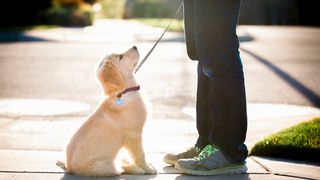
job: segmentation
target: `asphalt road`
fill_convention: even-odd
[[[61,28],[48,30],[27,32],[23,34],[13,34],[14,40],[19,38],[20,42],[0,42],[0,159],[4,159],[0,176],[5,178],[32,179],[45,176],[54,178],[58,177],[75,179],[73,176],[63,176],[55,163],[66,141],[85,118],[96,106],[102,98],[101,89],[95,78],[95,67],[102,57],[113,52],[121,52],[134,45],[138,46],[142,57],[146,54],[162,31],[132,22],[114,20],[116,21],[99,21],[95,26],[86,28]],[[238,31],[241,42],[241,55],[243,60],[246,82],[249,121],[246,143],[249,148],[256,142],[267,135],[319,115],[319,109],[291,105],[313,106],[319,108],[320,86],[319,70],[320,66],[320,28],[291,27],[239,26]],[[197,137],[195,121],[196,62],[188,60],[182,34],[168,33],[145,64],[137,74],[144,95],[151,110],[152,119],[148,120],[144,129],[144,145],[146,153],[160,171],[159,178],[180,178],[179,174],[162,174],[170,172],[161,160],[165,152],[180,151],[194,142]],[[303,177],[313,177],[318,168],[299,164],[266,165],[265,161],[258,163],[250,157],[247,161],[250,175],[243,175],[253,179],[275,177],[274,174],[285,174],[288,178],[288,172],[294,172],[294,177],[298,177],[295,170],[302,169]],[[272,167],[272,176],[263,168]],[[4,35],[0,33],[0,40]],[[39,161],[33,161],[37,157]],[[188,179],[188,176],[180,177]]]
[[[151,47],[161,31],[157,29],[150,30],[146,27],[139,27],[135,24],[125,23],[120,23],[111,30],[101,25],[90,29],[75,29],[51,30],[43,32],[30,32],[31,36],[38,36],[35,41],[0,43],[0,99],[51,99],[73,101],[88,104],[92,108],[79,115],[87,115],[89,111],[95,107],[102,97],[100,85],[96,81],[94,69],[96,65],[102,57],[113,52],[121,52],[135,44],[143,57]],[[238,30],[241,41],[241,56],[243,60],[246,82],[247,98],[249,102],[287,104],[291,104],[320,107],[320,28],[295,27],[249,26],[240,26]],[[150,101],[153,107],[153,117],[160,119],[183,119],[191,117],[182,112],[184,108],[194,107],[196,87],[196,62],[190,61],[187,56],[182,34],[170,34],[161,42],[137,75],[145,95]],[[59,38],[64,32],[64,39]],[[52,41],[55,37],[58,41]]]

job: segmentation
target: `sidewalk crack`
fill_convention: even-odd
[[[251,159],[260,166],[264,169],[270,174],[274,175],[274,172],[269,168],[257,160],[253,157],[248,157]]]

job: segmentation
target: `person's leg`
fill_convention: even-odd
[[[199,1],[193,1],[194,23],[194,38],[196,46],[196,50],[199,61],[203,66],[202,71],[204,75],[208,77],[209,81],[207,90],[209,90],[208,100],[202,99],[197,99],[199,104],[207,104],[208,112],[207,118],[210,118],[211,123],[207,123],[210,128],[208,139],[210,143],[202,151],[197,158],[189,159],[182,159],[177,161],[175,167],[183,173],[198,175],[207,175],[236,173],[237,174],[246,171],[246,167],[244,163],[248,153],[247,148],[244,143],[246,135],[247,123],[246,100],[242,65],[238,50],[239,44],[236,32],[236,28],[240,4],[240,0],[203,0]],[[201,112],[199,108],[197,114]],[[201,118],[196,120],[201,121]]]
[[[244,83],[243,79],[232,78],[226,77],[222,77],[219,75],[214,75],[210,78],[211,80],[210,105],[212,117],[212,132],[209,137],[209,141],[216,146],[220,148],[229,161],[234,162],[241,162],[245,160],[248,152],[246,147],[244,143],[246,135],[247,125],[246,102],[245,90]]]
[[[202,149],[207,145],[210,143],[209,138],[210,134],[212,130],[212,125],[210,109],[210,92],[211,84],[210,86],[211,81],[209,77],[206,76],[203,72],[203,66],[199,61],[198,63],[198,75],[197,86],[196,107],[196,119],[198,134],[199,136],[195,145],[201,149]]]
[[[196,158],[188,159],[181,159],[176,162],[175,167],[183,173],[198,175],[233,174],[238,174],[246,171],[245,161],[248,151],[244,143],[246,135],[247,123],[246,100],[242,65],[238,50],[239,44],[236,32],[236,28],[240,4],[240,0],[201,0],[193,1],[194,23],[194,38],[196,46],[197,57],[199,58],[199,62],[203,67],[198,71],[208,77],[207,88],[205,94],[209,91],[209,95],[205,95],[208,99],[197,97],[197,117],[201,117],[196,121],[202,128],[198,129],[199,133],[209,134],[208,139],[209,143]],[[204,107],[209,110],[198,109],[198,105]],[[203,128],[204,124],[210,128]],[[208,113],[204,116],[201,116],[202,113]]]
[[[243,162],[247,156],[247,149],[244,143],[246,135],[247,125],[246,102],[242,65],[238,50],[239,44],[236,32],[236,28],[240,4],[240,0],[202,0],[200,1],[194,1],[194,12],[195,34],[195,39],[199,60],[204,66],[203,71],[210,79],[210,98],[211,130],[209,141],[216,146],[219,147],[229,160],[233,162]]]

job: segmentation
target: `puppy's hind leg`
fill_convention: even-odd
[[[76,171],[75,174],[84,176],[99,177],[117,176],[121,174],[117,170],[113,162],[108,162],[101,160],[98,161],[95,161],[88,164],[88,166],[82,167],[80,171],[79,169],[77,173]]]

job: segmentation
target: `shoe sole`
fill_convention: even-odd
[[[196,170],[188,169],[180,167],[180,165],[178,164],[176,164],[175,167],[177,169],[182,173],[186,174],[195,175],[207,176],[214,175],[226,175],[231,174],[229,175],[236,174],[242,174],[247,172],[247,168],[245,164],[236,166],[230,166],[217,169],[213,170],[206,171]]]
[[[176,161],[164,158],[163,161],[168,164],[171,165],[173,165],[173,167],[176,163]]]

